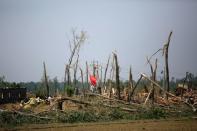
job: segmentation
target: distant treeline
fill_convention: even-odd
[[[46,88],[45,83],[43,79],[42,78],[40,82],[22,82],[18,83],[14,82],[9,82],[5,81],[5,77],[0,77],[0,88],[18,88],[22,87],[27,88],[27,92],[30,92],[38,96],[44,96],[44,95],[46,92]],[[187,73],[187,78],[185,77],[181,79],[176,79],[173,77],[171,78],[170,83],[170,90],[173,92],[179,83],[183,83],[190,84],[190,85],[193,89],[197,89],[197,76],[196,76],[191,73]],[[63,94],[65,90],[65,87],[64,82],[60,82],[56,79],[58,78],[56,77],[53,79],[49,79],[48,81],[50,93],[51,97],[52,96],[58,93]],[[120,81],[120,86],[122,91],[125,87],[128,87],[129,83],[127,79],[126,81]],[[145,80],[141,80],[139,84],[138,89],[143,88],[144,85],[149,85],[149,82]],[[83,87],[81,81],[77,81],[77,85],[79,88],[79,89]],[[158,82],[163,88],[163,79],[159,79],[161,80],[157,80],[157,84]],[[87,88],[88,86],[87,82],[83,84],[85,85],[84,87]],[[110,80],[107,80],[106,85],[106,86],[108,85]],[[112,86],[115,87],[115,82],[112,82]],[[134,80],[134,84],[136,83]],[[102,83],[99,84],[102,85]]]

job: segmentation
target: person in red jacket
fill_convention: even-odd
[[[93,92],[97,91],[96,90],[97,82],[97,78],[95,76],[91,75],[90,76],[90,90]]]

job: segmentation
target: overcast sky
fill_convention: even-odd
[[[149,74],[150,70],[146,63],[146,56],[149,56],[162,47],[166,41],[171,30],[173,31],[172,37],[169,49],[169,55],[170,77],[174,77],[179,78],[184,76],[186,71],[197,73],[197,15],[197,1],[193,0],[135,0],[93,0],[62,0],[0,0],[0,75],[4,75],[8,81],[39,81],[43,73],[43,61],[45,61],[50,78],[57,76],[59,80],[63,80],[64,74],[64,67],[68,60],[69,54],[69,50],[68,41],[71,35],[71,29],[75,27],[78,31],[85,30],[88,35],[88,40],[81,49],[80,56],[80,66],[84,67],[86,59],[89,63],[94,60],[98,60],[104,67],[110,53],[115,50],[117,51],[121,72],[121,79],[127,79],[129,66],[132,66],[134,78],[138,78],[141,71]],[[162,76],[161,71],[163,68],[163,57],[159,53],[153,60],[158,57],[158,78]]]

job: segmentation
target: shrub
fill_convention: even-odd
[[[74,88],[70,86],[66,86],[65,89],[68,96],[71,97],[74,93]]]
[[[140,118],[149,119],[155,119],[166,118],[166,114],[167,115],[165,111],[160,108],[151,108],[151,109],[141,114]]]
[[[112,111],[109,115],[112,120],[121,119],[123,119],[125,115],[126,114],[122,112],[118,109],[116,109],[112,110]]]

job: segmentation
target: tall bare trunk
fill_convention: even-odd
[[[70,66],[68,65],[66,65],[66,69],[67,77],[67,84],[69,87],[71,83],[70,72]]]
[[[96,72],[95,67],[95,61],[93,61],[93,75],[95,78],[96,75],[96,73],[95,70]]]
[[[79,56],[78,54],[77,58],[74,70],[74,86],[76,86],[77,79],[76,78],[77,71],[78,67],[78,62]]]
[[[64,81],[64,95],[65,93],[65,89],[67,80],[66,76],[67,78],[67,66],[65,64],[65,68]]]
[[[113,56],[112,62],[112,66],[110,71],[110,75],[109,88],[110,88],[109,91],[109,96],[111,99],[112,93],[112,84],[114,76],[114,58]]]
[[[89,77],[88,70],[88,64],[86,60],[86,79],[87,85],[87,89],[89,89],[88,78]]]
[[[48,82],[46,69],[45,62],[43,62],[44,70],[44,74],[45,84],[47,91],[47,97],[49,97],[49,87]]]
[[[116,87],[118,95],[118,99],[120,100],[121,99],[120,92],[120,86],[119,73],[119,68],[117,56],[114,52],[115,65],[116,67]]]
[[[104,78],[103,87],[104,87],[106,82],[106,78],[108,67],[110,59],[110,55],[108,58],[107,64],[105,69]]]
[[[156,77],[157,63],[157,58],[155,61],[155,65],[153,69],[153,66],[150,61],[150,60],[147,59],[148,64],[149,63],[151,71],[151,79],[152,81],[156,81]],[[155,85],[151,83],[152,88],[150,94],[150,95],[152,99],[152,105],[154,105],[154,101],[155,91]]]
[[[84,96],[85,96],[85,92],[83,79],[83,71],[80,67],[81,77],[81,79],[83,91]]]
[[[102,67],[101,65],[100,74],[100,84],[102,87]]]
[[[154,70],[152,76],[152,80],[156,82],[156,76],[157,64],[157,60],[156,58],[155,63]],[[152,96],[152,104],[154,104],[155,98],[155,85],[153,83],[152,87],[153,85]]]
[[[137,87],[143,76],[141,74],[140,77],[135,85],[132,89],[130,96],[131,98],[133,96],[134,92]]]
[[[78,95],[78,92],[77,81],[76,77],[78,66],[79,55],[78,53],[77,60],[75,65],[74,74],[74,86],[76,93],[75,91],[75,95]]]
[[[128,103],[131,99],[131,96],[130,96],[133,86],[133,84],[132,71],[130,66],[129,73],[129,86],[128,99]]]
[[[168,51],[171,38],[172,32],[170,32],[167,43],[168,44],[164,45],[164,49],[165,59],[165,63],[166,77],[166,81],[167,91],[168,93],[170,89],[169,84],[169,73],[168,60]],[[166,95],[166,99],[168,99],[168,95]]]

